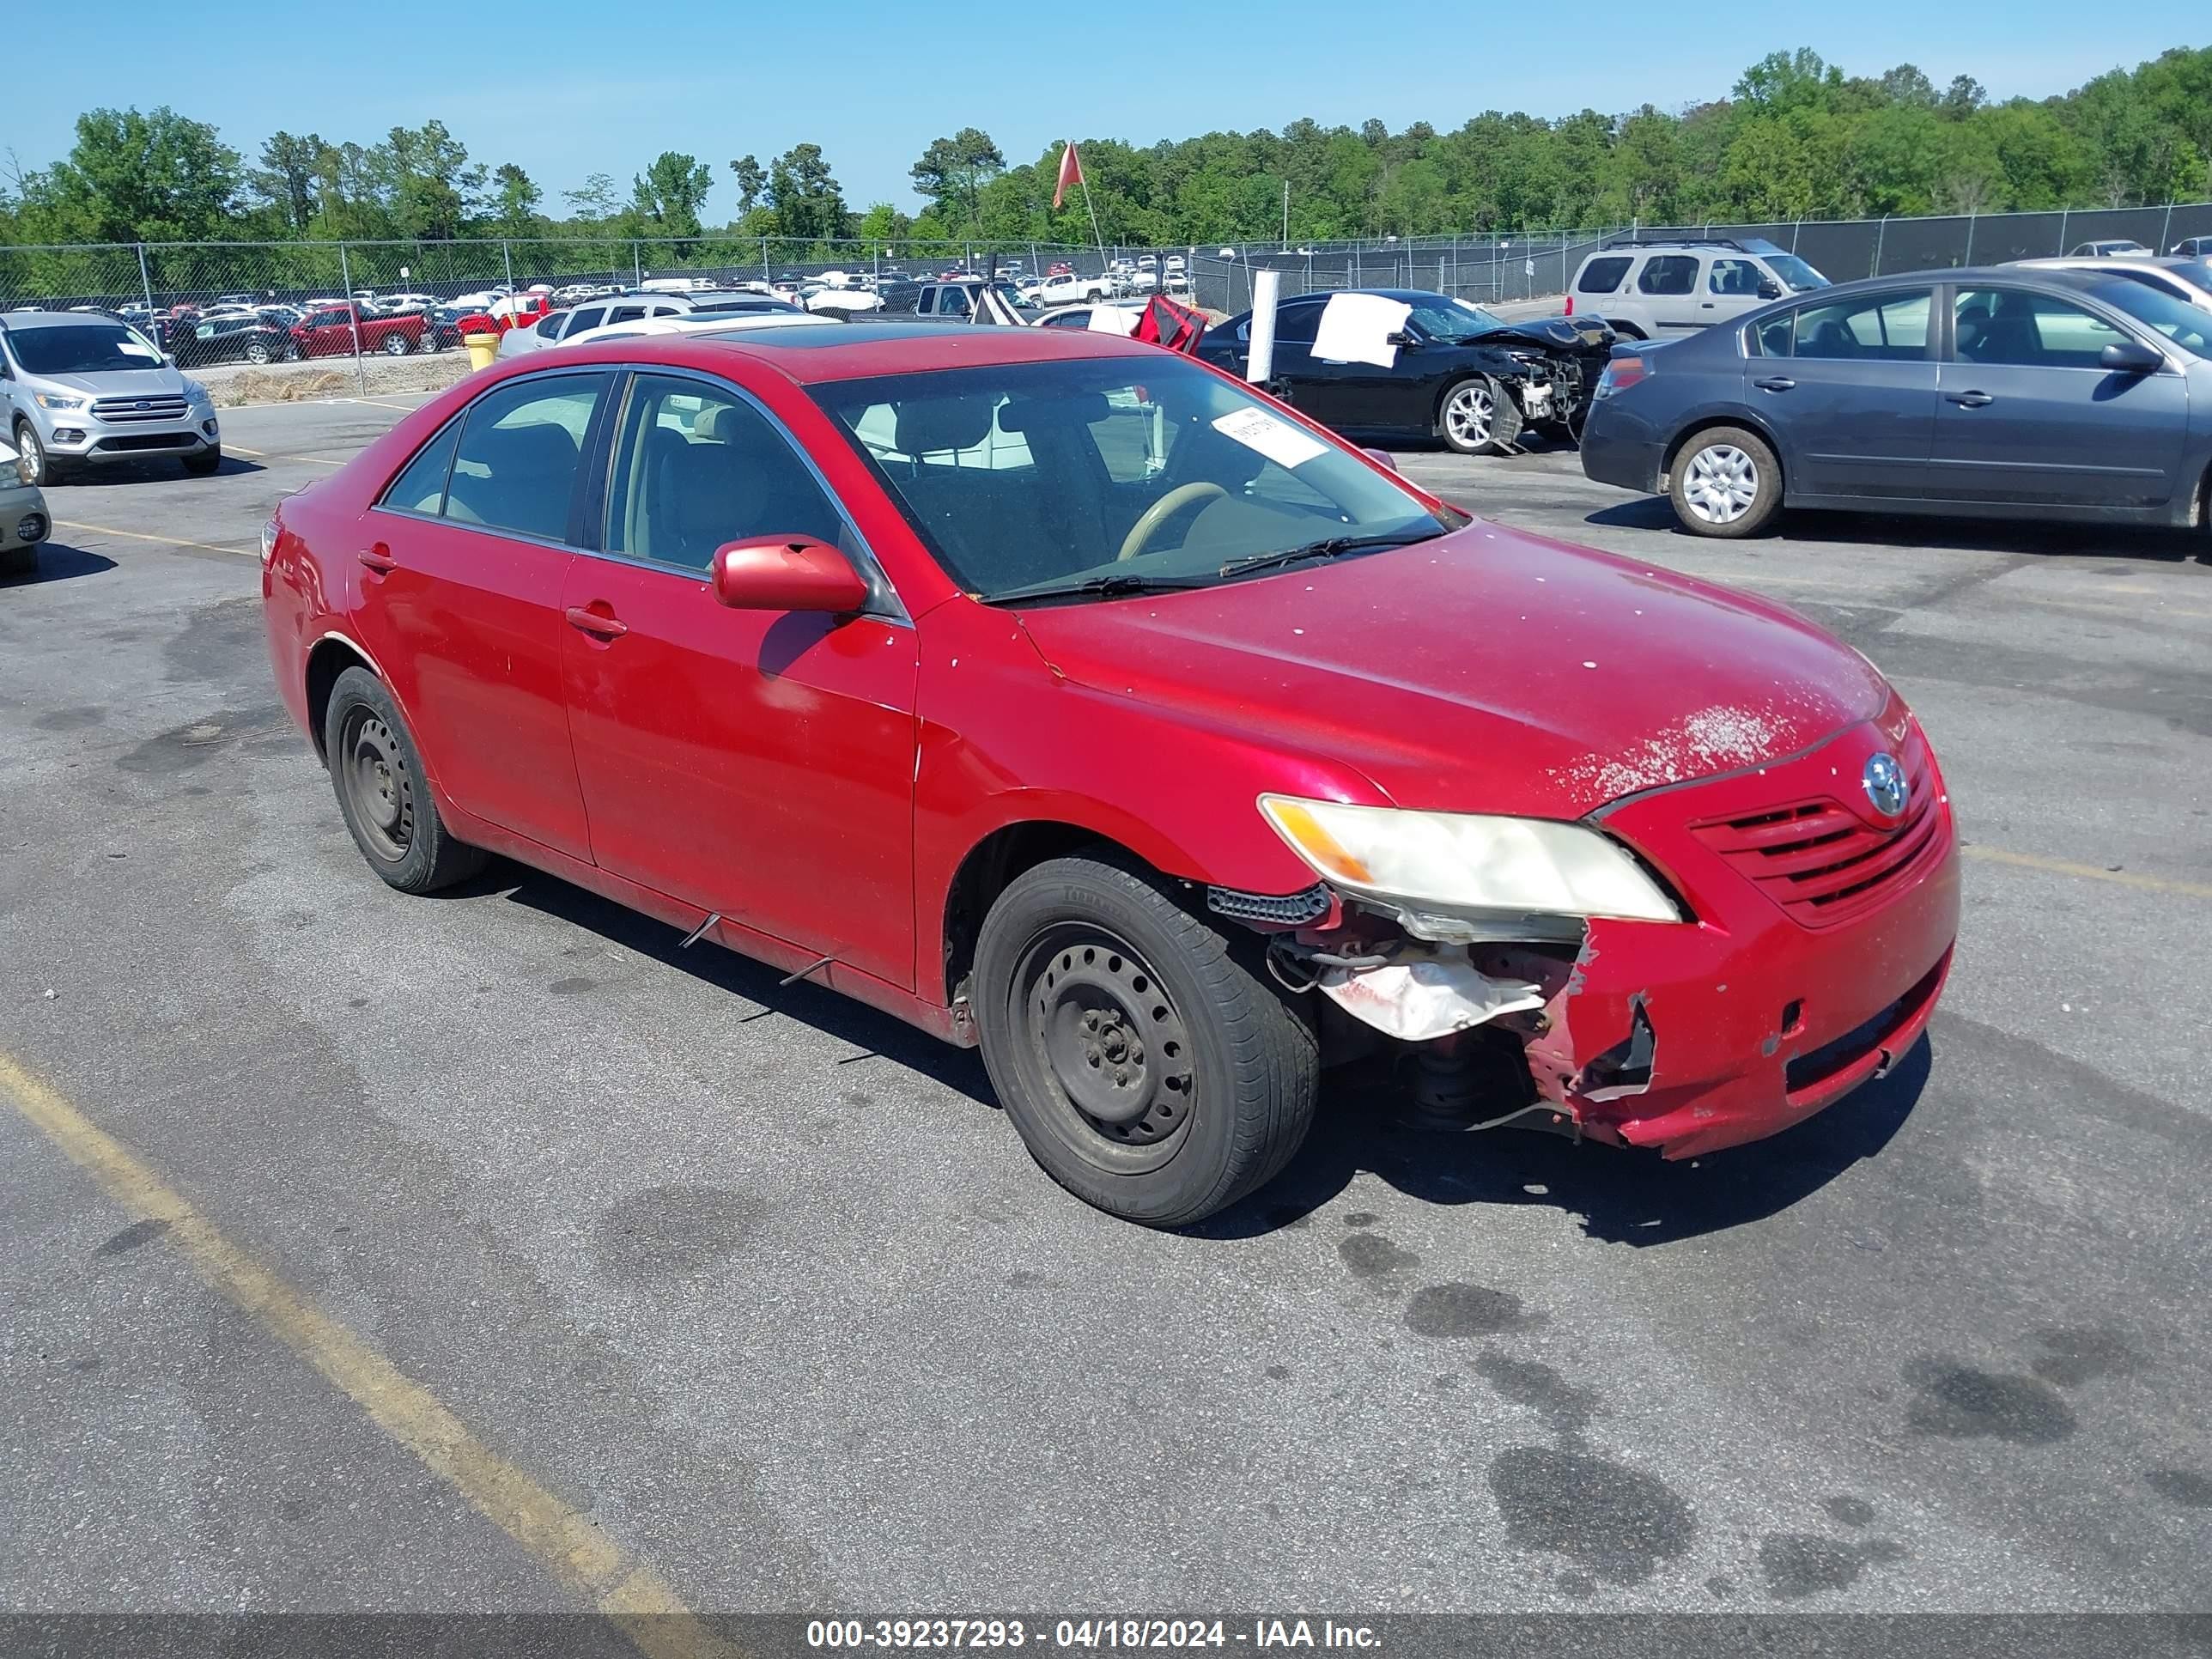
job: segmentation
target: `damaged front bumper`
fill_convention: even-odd
[[[1742,1144],[1784,1130],[1887,1071],[1920,1039],[1948,975],[1960,910],[1955,830],[1938,768],[1916,724],[1899,714],[1888,730],[1870,722],[1786,763],[1633,795],[1598,815],[1604,830],[1640,853],[1680,894],[1695,920],[1679,923],[1599,920],[1568,924],[1578,937],[1510,937],[1352,901],[1282,939],[1271,958],[1306,964],[1307,982],[1346,1013],[1389,1036],[1433,1048],[1466,1042],[1473,1032],[1520,1042],[1533,1094],[1576,1133],[1682,1158]],[[1874,813],[1855,787],[1869,756],[1894,750],[1911,781],[1908,805],[1893,822]],[[1519,1115],[1502,1101],[1479,1114],[1492,1122]]]

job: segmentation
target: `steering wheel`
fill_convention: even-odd
[[[1227,489],[1210,481],[1199,481],[1175,488],[1148,508],[1132,526],[1117,553],[1117,562],[1126,562],[1137,556],[1171,515],[1198,502],[1227,496]]]

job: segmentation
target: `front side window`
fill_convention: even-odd
[[[807,538],[851,550],[843,519],[791,444],[764,415],[734,392],[684,377],[642,374],[635,378],[617,445],[615,479],[608,495],[606,550],[703,573],[719,547],[732,542],[787,536]]]
[[[1322,306],[1310,303],[1285,306],[1279,311],[1275,337],[1279,343],[1310,345],[1316,340]]]
[[[1959,290],[1954,298],[1954,355],[1960,361],[1990,366],[2098,368],[2104,347],[2129,340],[2118,327],[2068,301],[2045,295],[2017,290]]]
[[[1674,255],[1670,256],[1655,256],[1649,259],[1638,279],[1637,288],[1644,294],[1662,295],[1687,295],[1693,292],[1700,263],[1695,256]]]
[[[1577,291],[1594,294],[1609,294],[1616,291],[1632,262],[1632,256],[1608,256],[1592,258],[1585,264],[1577,283]]]
[[[991,603],[1218,584],[1304,559],[1358,554],[1438,536],[1453,524],[1340,447],[1281,416],[1242,387],[1185,359],[1158,352],[1142,358],[1082,358],[821,383],[811,392],[876,470],[919,535],[962,587]]]
[[[1805,307],[1794,313],[1794,356],[1806,359],[1914,361],[1925,356],[1931,291],[1924,290],[1867,296],[1831,305]]]
[[[564,539],[581,447],[606,379],[602,374],[527,377],[502,384],[470,408],[463,425],[443,505],[444,516],[458,522],[547,539]]]
[[[2128,280],[2126,276],[2117,275],[2099,283],[2090,291],[2101,301],[2158,332],[2172,343],[2198,357],[2212,357],[2212,313],[2162,288]]]
[[[1747,259],[1717,258],[1711,263],[1707,281],[1708,291],[1717,295],[1735,297],[1754,297],[1758,296],[1762,274],[1758,266]]]

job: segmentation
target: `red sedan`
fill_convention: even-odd
[[[1688,1156],[1772,1134],[1877,1074],[1918,1039],[1949,966],[1959,907],[1953,818],[1935,757],[1912,715],[1865,658],[1769,602],[1470,519],[1288,409],[1191,359],[1100,333],[825,322],[817,327],[638,338],[538,356],[471,378],[281,509],[266,532],[265,612],[277,685],[331,770],[341,813],[372,868],[399,890],[429,892],[503,854],[981,1051],[1007,1115],[1045,1170],[1092,1204],[1154,1225],[1190,1224],[1260,1187],[1296,1152],[1329,1060],[1393,1048],[1431,1114],[1469,1126],[1511,1121]]]

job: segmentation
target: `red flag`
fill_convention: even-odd
[[[1084,183],[1084,179],[1073,141],[1067,141],[1060,166],[1056,188],[1053,204],[1055,211],[1060,208],[1066,193],[1071,187]]]

